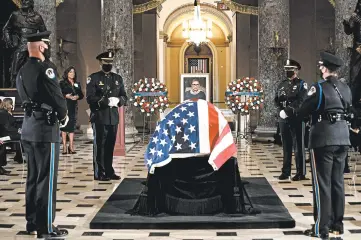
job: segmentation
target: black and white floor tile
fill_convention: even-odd
[[[58,174],[57,213],[55,224],[68,229],[70,233],[68,239],[95,239],[100,240],[123,239],[167,239],[228,240],[232,239],[251,240],[290,239],[294,240],[311,239],[302,235],[303,231],[313,223],[312,206],[311,180],[298,182],[286,181],[280,181],[276,178],[281,174],[282,158],[282,147],[269,143],[246,143],[242,140],[239,146],[238,157],[241,175],[245,177],[265,177],[270,183],[296,221],[295,229],[233,230],[111,230],[89,230],[89,223],[120,182],[119,181],[99,182],[93,180],[92,151],[92,145],[78,139],[76,146],[77,154],[71,155],[61,155]],[[15,239],[34,239],[34,236],[26,236],[24,232],[26,222],[24,217],[26,165],[14,163],[9,154],[6,169],[11,171],[11,176],[0,176],[0,240]],[[361,239],[361,156],[352,152],[351,157],[352,174],[345,174],[346,206],[344,239],[351,240]],[[126,157],[114,157],[114,170],[123,178],[145,178],[147,173],[143,160],[145,145],[140,144],[128,146],[128,152]],[[312,176],[309,171],[308,177]]]

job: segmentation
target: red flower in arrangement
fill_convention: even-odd
[[[235,80],[229,83],[228,87],[226,92],[225,101],[228,107],[235,113],[240,113],[245,115],[249,114],[249,110],[259,110],[264,100],[264,94],[263,89],[260,83],[254,78],[243,77],[245,78]]]
[[[169,106],[167,95],[168,94],[167,89],[164,83],[161,83],[157,80],[153,78],[145,78],[140,80],[134,84],[132,91],[134,96],[130,100],[135,107],[139,108],[142,113],[146,113],[148,117],[149,116],[157,112],[157,111],[162,112]]]

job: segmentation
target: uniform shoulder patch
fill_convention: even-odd
[[[308,94],[306,95],[311,96],[316,93],[316,87],[314,86],[312,86],[308,92]]]
[[[47,70],[46,68],[45,74],[46,74],[48,78],[52,79],[56,78],[55,77],[54,69],[50,68],[48,68]]]
[[[307,91],[308,87],[308,86],[306,82],[305,83],[304,81],[303,86]]]
[[[88,77],[87,80],[87,84],[89,84],[91,80],[91,77]]]

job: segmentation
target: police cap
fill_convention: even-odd
[[[285,64],[284,67],[285,70],[300,70],[301,68],[300,62],[299,64],[297,61],[291,59],[287,59]]]
[[[319,62],[319,65],[322,66],[326,67],[326,68],[331,70],[334,71],[338,68],[342,66],[344,64],[342,60],[338,57],[330,53],[326,52],[321,52],[320,55],[321,58]]]
[[[51,32],[49,31],[45,31],[43,32],[39,32],[31,34],[25,36],[28,42],[40,42],[38,41],[50,42],[49,35],[50,37]]]
[[[112,51],[106,51],[108,52],[104,52],[100,54],[95,58],[98,60],[105,60],[112,61],[114,57],[114,52]]]

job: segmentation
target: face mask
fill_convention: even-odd
[[[290,79],[294,74],[294,72],[292,71],[286,71],[286,75],[288,79],[289,78]]]
[[[103,64],[102,66],[102,70],[105,72],[110,72],[112,69],[112,64]]]
[[[44,50],[43,54],[46,59],[50,59],[51,53],[50,45],[48,45],[48,49],[44,49]]]

